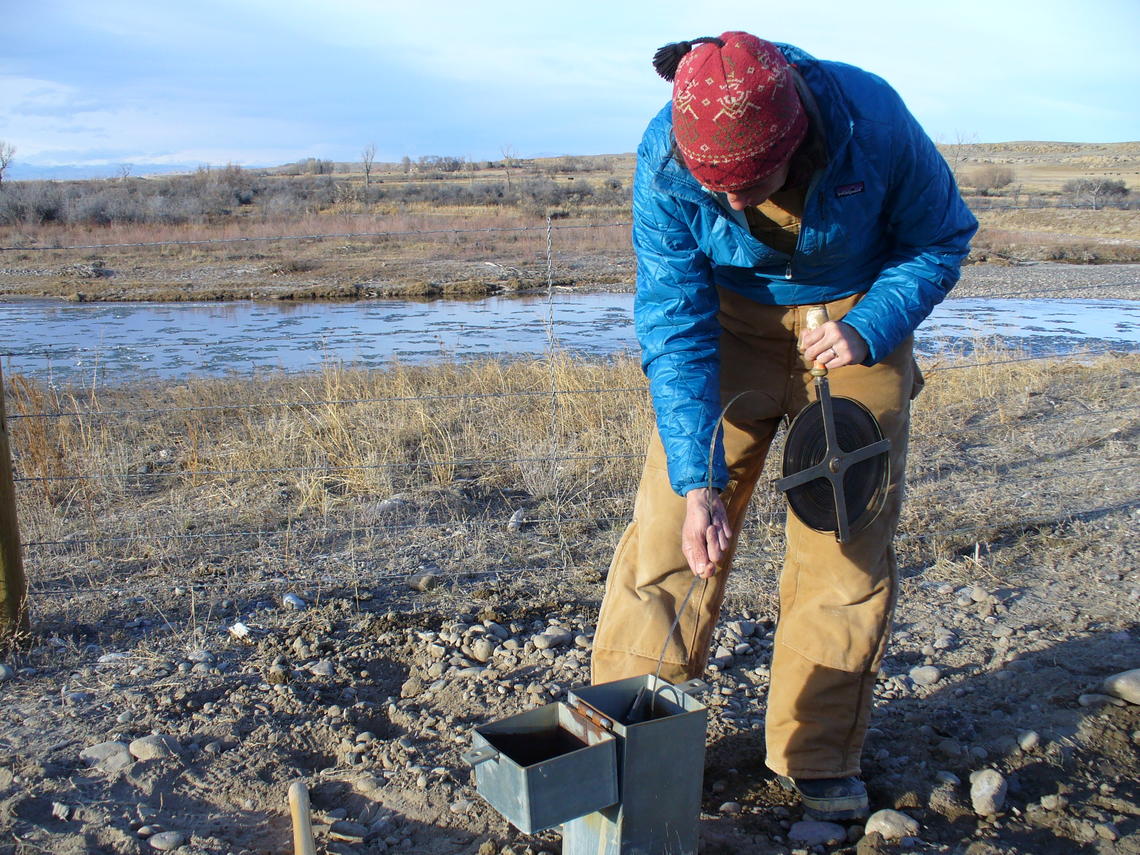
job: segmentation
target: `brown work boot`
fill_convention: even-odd
[[[869,803],[866,787],[858,777],[851,777],[820,779],[794,779],[784,776],[778,776],[778,781],[784,788],[797,794],[800,798],[804,808],[804,819],[823,822],[841,822],[866,818],[869,814]]]

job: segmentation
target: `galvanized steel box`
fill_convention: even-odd
[[[613,735],[560,701],[473,729],[472,748],[462,757],[474,767],[477,792],[519,830],[528,834],[547,829],[613,805],[618,801],[617,750]]]

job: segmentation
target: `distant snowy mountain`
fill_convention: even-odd
[[[200,164],[110,164],[88,165],[61,165],[45,166],[19,162],[15,158],[4,176],[8,180],[75,180],[120,177],[123,173],[124,165],[128,170],[128,175],[137,177],[151,175],[194,172]]]

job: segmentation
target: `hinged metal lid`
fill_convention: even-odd
[[[474,767],[477,792],[519,830],[531,834],[608,807],[618,802],[617,753],[613,734],[567,704],[558,702],[475,728],[472,749],[463,754],[463,759]]]

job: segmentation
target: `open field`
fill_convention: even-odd
[[[968,191],[972,188],[971,179],[981,167],[996,165],[1009,167],[1013,173],[1011,185],[1015,191],[1028,194],[1045,193],[1062,194],[1065,183],[1074,179],[1092,176],[1123,180],[1128,187],[1140,187],[1140,142],[1107,143],[1103,144],[1017,141],[1002,143],[958,143],[942,142],[938,147],[959,177],[959,183]]]
[[[635,273],[628,235],[628,206],[633,166],[632,155],[458,165],[453,172],[378,164],[366,181],[359,164],[317,175],[280,174],[229,167],[188,176],[77,182],[8,182],[0,195],[0,296],[42,296],[81,300],[371,299],[389,297],[475,296],[545,287],[549,280],[569,287],[632,287]],[[1123,181],[1127,187],[1140,187],[1140,142],[1102,145],[1013,143],[1005,144],[942,146],[982,224],[970,261],[1008,264],[1026,262],[1115,263],[1140,261],[1140,212],[1133,193],[1096,200],[1063,189],[1072,180]],[[1008,183],[980,194],[970,183],[993,167],[1008,170]]]
[[[593,364],[557,358],[359,372],[331,366],[316,376],[263,376],[257,383],[208,380],[92,391],[55,389],[9,378],[8,411],[19,482],[19,511],[32,587],[33,637],[8,660],[0,694],[0,853],[141,853],[176,840],[184,853],[280,853],[290,846],[285,788],[296,777],[310,783],[322,853],[556,853],[558,834],[521,835],[480,800],[460,759],[472,727],[555,699],[588,680],[588,655],[608,558],[628,516],[649,418],[643,378],[633,359]],[[915,404],[907,502],[899,539],[902,593],[892,646],[876,689],[876,717],[863,764],[874,808],[898,808],[921,824],[911,843],[886,844],[852,826],[831,853],[1140,853],[1140,708],[1103,694],[1103,678],[1140,664],[1140,552],[1136,543],[1140,360],[1134,355],[1054,362],[986,349],[924,366],[928,385]],[[701,826],[704,854],[804,852],[798,810],[764,769],[761,736],[784,510],[775,490],[761,488],[749,516],[716,643],[728,654],[713,671]],[[971,808],[969,775],[987,767],[1005,776],[1009,796],[995,815]],[[776,478],[776,451],[761,484]]]

